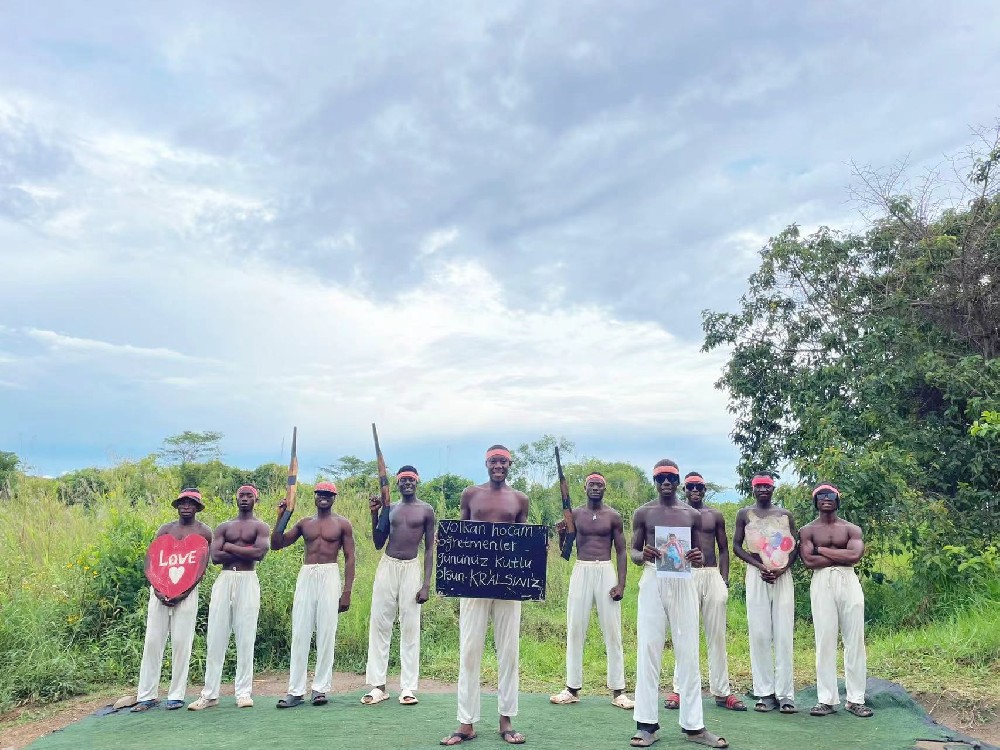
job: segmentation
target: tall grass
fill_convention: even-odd
[[[159,470],[137,481],[134,465],[109,471],[103,495],[95,502],[66,506],[51,483],[24,477],[11,501],[0,501],[0,709],[27,702],[55,700],[103,685],[134,685],[141,658],[148,590],[141,568],[145,550],[158,525],[177,517],[169,502],[177,488]],[[946,612],[932,602],[920,618],[915,615],[927,592],[903,577],[887,583],[869,584],[869,673],[900,681],[911,690],[947,690],[972,700],[995,701],[1000,689],[1000,592],[989,578],[949,593]],[[522,606],[521,681],[525,690],[555,691],[565,680],[565,607],[571,564],[561,560],[553,546],[548,564],[547,601]],[[287,670],[291,631],[290,610],[303,547],[269,552],[258,568],[262,594],[256,649],[256,670]],[[336,501],[335,510],[353,521],[359,560],[351,610],[340,618],[337,640],[336,669],[361,673],[365,667],[371,586],[378,557],[371,541],[367,497],[347,490]],[[434,596],[423,608],[421,670],[424,676],[447,680],[458,678],[458,600]],[[741,692],[751,687],[743,588],[743,564],[733,560],[729,612],[729,660],[734,689]],[[803,571],[795,573],[799,616],[795,636],[795,671],[798,684],[814,682],[812,629],[808,619],[808,577]],[[586,690],[603,691],[606,659],[595,615],[591,622],[584,654]],[[622,605],[627,675],[634,675],[638,569],[630,565],[627,590]],[[195,682],[203,677],[208,594],[219,569],[212,565],[200,587],[199,618],[190,674]],[[234,506],[211,497],[200,519],[213,526],[233,516]],[[135,482],[142,481],[164,499],[159,502],[136,501]],[[274,522],[276,497],[260,503],[257,514],[270,524]],[[489,649],[483,663],[484,680],[496,680],[496,661]],[[673,656],[667,651],[662,681],[668,685]],[[303,487],[301,513],[310,513],[310,493]],[[394,638],[390,669],[398,669],[398,639]],[[706,654],[702,647],[702,672],[707,676]],[[235,660],[232,652],[226,662],[231,673]],[[899,560],[889,560],[889,567],[900,568]],[[910,624],[933,620],[919,627],[903,627]]]

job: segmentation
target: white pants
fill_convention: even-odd
[[[596,602],[599,623],[604,636],[607,661],[607,687],[612,690],[624,690],[625,684],[620,601],[613,601],[610,596],[610,590],[619,583],[612,561],[579,561],[575,563],[570,579],[567,604],[567,686],[579,690],[583,685],[583,650],[592,608]]]
[[[138,702],[157,699],[164,650],[168,634],[171,642],[171,656],[172,666],[168,700],[184,700],[187,686],[190,659],[198,608],[198,591],[197,587],[180,603],[173,607],[167,607],[158,600],[150,587],[144,646],[137,695]]]
[[[501,716],[514,717],[518,712],[519,671],[519,641],[521,602],[504,600],[477,598],[461,598],[460,603],[460,667],[457,691],[458,708],[457,719],[460,724],[474,724],[480,720],[480,685],[481,663],[489,617],[493,616],[494,640],[498,665],[498,711]]]
[[[682,729],[695,730],[704,728],[699,665],[699,625],[697,596],[693,579],[659,578],[653,565],[647,563],[639,582],[637,625],[637,668],[634,715],[635,722],[658,724],[659,698],[659,681],[668,621],[675,654],[676,676],[680,698],[679,722]]]
[[[212,588],[208,620],[205,683],[201,696],[206,699],[215,699],[219,697],[223,667],[231,632],[236,637],[237,663],[235,682],[235,696],[240,697],[251,697],[252,690],[255,637],[260,606],[260,588],[256,571],[238,571],[223,569]]]
[[[337,563],[303,565],[297,578],[292,611],[292,637],[290,667],[289,695],[304,696],[306,689],[308,658],[313,631],[316,631],[316,662],[312,690],[323,694],[331,689],[339,603],[341,592],[340,572]]]
[[[416,601],[416,597],[423,583],[423,567],[419,558],[403,561],[384,554],[378,564],[373,584],[369,626],[369,636],[366,675],[366,684],[374,686],[385,685],[393,624],[398,612],[400,624],[400,659],[401,663],[400,684],[401,690],[417,691],[419,672],[420,631],[421,606]]]
[[[748,565],[746,571],[746,599],[751,665],[754,695],[758,697],[775,695],[778,700],[794,700],[793,669],[794,590],[790,571],[784,574],[772,585],[761,579],[759,568]]]
[[[866,651],[864,639],[864,599],[862,587],[852,567],[833,566],[817,570],[813,573],[810,591],[812,614],[815,632],[817,685],[818,702],[836,706],[840,703],[839,688],[837,681],[837,659],[838,629],[843,637],[846,697],[848,702],[862,704],[865,700],[866,676]]]
[[[726,613],[729,591],[717,567],[693,568],[694,580],[707,644],[710,684],[710,689],[713,696],[728,697],[731,691],[728,673],[728,663],[726,647]],[[673,684],[674,693],[680,692],[675,661]]]

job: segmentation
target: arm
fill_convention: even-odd
[[[525,493],[518,492],[519,505],[519,509],[514,522],[517,523],[527,523],[529,499]]]
[[[428,600],[430,583],[434,564],[434,535],[436,524],[436,519],[432,508],[428,507],[426,512],[424,524],[424,572],[423,585],[416,597],[417,604],[423,604]]]
[[[561,519],[555,523],[555,528],[559,536],[558,543],[561,557],[562,557],[568,561],[572,553],[572,549],[566,550],[566,543],[568,538],[567,533],[567,526],[565,520]]]
[[[765,568],[756,555],[747,552],[744,547],[745,535],[745,530],[747,522],[746,513],[746,509],[741,509],[737,515],[733,540],[733,545],[732,550],[739,559],[763,572]]]
[[[633,531],[632,544],[629,551],[630,557],[633,563],[640,566],[648,562],[652,562],[661,557],[660,551],[655,548],[645,544],[645,541],[647,533],[646,529],[644,508],[641,507],[635,511],[633,518]]]
[[[848,543],[845,549],[826,547],[815,548],[818,554],[835,564],[842,565],[854,565],[860,560],[864,553],[864,545],[861,536],[860,528],[852,524],[848,527]]]
[[[718,560],[719,572],[727,586],[729,585],[730,560],[729,545],[725,525],[725,520],[721,512],[717,512],[716,535],[716,543],[718,551]]]
[[[369,507],[371,516],[372,532],[373,541],[376,549],[381,550],[388,540],[389,533],[383,533],[379,530],[378,525],[382,504],[380,496],[371,496],[369,502]]]
[[[339,603],[338,612],[347,612],[350,606],[353,584],[355,576],[355,544],[352,527],[349,521],[342,519],[342,549],[345,561],[345,583]]]
[[[222,551],[230,555],[244,560],[257,561],[262,560],[269,550],[268,539],[268,528],[266,524],[260,523],[257,527],[256,535],[253,544],[249,546],[241,545],[229,542],[225,542],[221,547]]]
[[[284,524],[288,522],[285,514],[286,505],[283,500],[278,506],[278,521],[270,537],[270,543],[271,549],[278,550],[291,545],[302,535],[301,528],[301,520],[294,525],[291,530],[286,532]]]
[[[800,542],[799,546],[801,559],[806,567],[811,570],[815,570],[828,567],[832,564],[830,560],[818,553],[812,535],[812,529],[807,525],[800,530]]]
[[[620,601],[623,596],[626,584],[627,568],[626,562],[627,558],[622,518],[618,515],[613,523],[612,532],[612,540],[616,555],[618,583],[610,592],[611,599],[615,601]]]
[[[470,504],[471,498],[476,488],[475,486],[465,489],[461,495],[460,504],[460,520],[471,520],[471,515]]]
[[[692,544],[692,548],[683,556],[695,567],[701,567],[704,562],[704,555],[702,550],[698,547]],[[701,521],[700,518],[700,512],[693,509],[690,510],[691,520],[690,528],[691,538],[693,542],[698,540],[699,529]]]
[[[224,522],[219,527],[210,544],[210,558],[212,563],[223,565],[234,563],[233,555],[224,551],[223,546],[225,542],[225,528],[228,522]]]

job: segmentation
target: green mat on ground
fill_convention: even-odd
[[[332,695],[328,706],[276,710],[274,696],[256,696],[254,709],[236,709],[233,697],[221,698],[220,707],[199,712],[154,710],[136,714],[125,712],[85,718],[30,745],[37,750],[99,748],[156,750],[198,748],[237,750],[299,748],[303,747],[356,749],[437,748],[439,740],[457,727],[455,696],[423,693],[418,706],[402,706],[394,699],[372,707],[360,705],[358,695]],[[773,750],[853,748],[888,750],[911,748],[917,739],[943,739],[956,736],[928,721],[923,710],[898,686],[869,695],[868,703],[877,713],[872,719],[859,719],[841,710],[835,715],[819,718],[808,716],[808,708],[815,703],[815,690],[805,689],[795,697],[801,713],[790,715],[730,712],[716,707],[711,699],[705,700],[705,720],[710,731],[727,737],[733,750]],[[631,712],[613,707],[607,697],[585,697],[580,703],[566,706],[550,705],[547,696],[522,694],[515,727],[527,735],[529,747],[597,750],[626,748],[635,727]],[[484,694],[477,739],[470,750],[505,747],[496,730],[496,697]],[[661,739],[656,748],[689,748],[700,747],[684,740],[677,724],[677,712],[660,708]]]

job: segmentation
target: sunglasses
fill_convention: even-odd
[[[679,474],[667,472],[663,473],[653,475],[654,482],[668,482],[674,484],[678,484],[680,480]]]
[[[691,491],[699,491],[704,492],[706,488],[706,485],[702,483],[685,483],[685,489]]]
[[[838,494],[828,491],[822,491],[824,492],[817,493],[815,497],[815,501],[823,500],[827,500],[834,501],[838,500]]]

